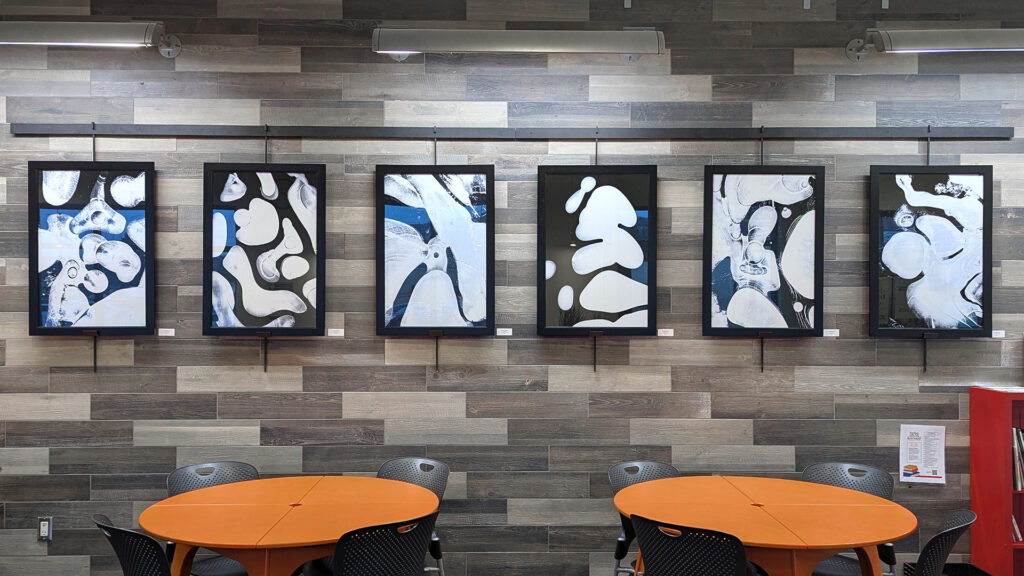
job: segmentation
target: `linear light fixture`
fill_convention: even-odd
[[[867,29],[864,39],[853,39],[848,43],[846,53],[851,60],[860,61],[865,57],[871,48],[878,52],[889,53],[931,53],[954,52],[995,52],[1024,51],[1024,29],[959,29],[937,30],[893,30]]]
[[[158,47],[162,55],[169,58],[177,57],[182,45],[176,36],[166,34],[163,22],[61,22],[29,21],[25,22],[5,21],[0,23],[0,45],[41,45],[46,46],[131,48]]]
[[[373,31],[372,44],[374,52],[397,56],[404,56],[417,53],[568,53],[636,55],[643,54],[662,54],[666,50],[663,32],[651,30],[593,31],[537,30],[475,30],[378,28]]]

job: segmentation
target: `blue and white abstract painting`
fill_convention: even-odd
[[[932,330],[976,330],[984,327],[984,221],[984,177],[979,174],[930,173],[885,173],[879,176],[878,245],[874,248],[879,251],[878,328],[918,328]]]
[[[486,327],[494,322],[489,318],[488,229],[488,205],[492,203],[487,174],[481,173],[378,173],[378,179],[383,179],[383,227],[383,278],[377,278],[383,285],[382,321],[385,328],[429,328],[433,329]]]
[[[35,258],[37,279],[38,317],[33,320],[36,326],[44,328],[144,328],[147,324],[147,300],[146,279],[147,248],[146,239],[147,175],[146,171],[90,170],[42,170],[35,204],[38,208],[38,226]]]
[[[715,173],[710,184],[710,194],[706,201],[711,203],[710,230],[705,230],[705,242],[710,242],[710,296],[705,313],[710,315],[710,329],[815,330],[816,309],[820,309],[820,290],[815,284],[820,272],[816,268],[816,239],[820,233],[816,228],[816,211],[821,210],[815,195],[815,174],[788,173]]]

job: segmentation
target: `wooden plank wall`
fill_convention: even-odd
[[[727,472],[795,477],[807,463],[847,459],[896,469],[899,422],[938,423],[948,427],[948,485],[897,489],[897,499],[917,512],[928,535],[946,510],[969,505],[967,386],[1021,381],[1024,280],[1024,236],[1016,225],[1024,213],[1024,138],[1009,142],[934,142],[933,162],[995,165],[994,322],[1007,338],[933,343],[928,372],[921,372],[921,344],[867,339],[867,177],[870,164],[925,163],[923,142],[769,142],[766,162],[826,165],[825,326],[842,331],[839,339],[768,341],[763,375],[755,341],[700,337],[701,177],[707,163],[757,163],[758,142],[601,142],[600,162],[659,164],[659,326],[676,330],[673,338],[602,338],[599,371],[591,371],[588,341],[534,336],[536,165],[593,162],[593,142],[441,142],[437,153],[441,163],[494,163],[497,176],[497,325],[515,330],[510,338],[444,339],[438,373],[434,373],[432,341],[374,336],[373,169],[377,163],[430,163],[431,142],[272,140],[271,160],[328,164],[328,327],[345,329],[345,336],[272,343],[269,372],[262,373],[257,340],[200,336],[202,163],[263,161],[262,140],[100,138],[98,160],[154,160],[158,171],[158,325],[176,330],[176,337],[100,340],[100,373],[92,374],[90,339],[27,337],[26,162],[90,158],[89,138],[14,138],[0,125],[0,450],[0,573],[20,576],[117,574],[110,550],[85,514],[101,512],[130,525],[146,505],[164,496],[165,475],[176,466],[217,459],[250,460],[265,474],[371,473],[388,457],[420,454],[445,461],[454,469],[439,526],[451,576],[608,574],[618,522],[604,470],[618,460],[640,458],[670,461],[687,473]],[[998,27],[1024,24],[1024,4],[1014,0],[894,0],[884,12],[878,0],[812,0],[810,11],[798,0],[634,0],[630,10],[619,0],[306,0],[299,2],[260,0],[0,0],[0,18],[163,19],[185,46],[174,62],[149,52],[0,47],[0,121],[448,126],[1024,126],[1024,54],[876,56],[856,65],[842,55],[846,42],[878,22],[906,26]],[[419,55],[400,63],[369,52],[370,30],[380,24],[428,27],[603,29],[653,25],[665,31],[669,53],[628,63],[617,56],[535,55]],[[54,515],[57,536],[49,546],[36,543],[32,531],[40,515]],[[910,559],[921,543],[913,536],[898,547]]]

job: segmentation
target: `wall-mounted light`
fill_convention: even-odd
[[[643,54],[663,54],[665,49],[663,32],[651,30],[595,31],[538,30],[463,30],[378,28],[373,31],[372,44],[374,52],[387,54],[402,60],[410,54],[423,53],[563,53],[636,55]]]
[[[161,22],[57,22],[31,21],[23,22],[5,21],[0,23],[0,45],[36,45],[51,46],[132,48],[157,47],[162,55],[169,58],[174,58],[181,52],[181,42],[176,36],[166,34],[164,26]]]
[[[861,61],[873,47],[876,52],[892,53],[986,52],[1024,51],[1024,29],[960,29],[938,30],[891,30],[867,29],[864,39],[857,38],[850,41],[846,49],[847,57],[855,61]]]

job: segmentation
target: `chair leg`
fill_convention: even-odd
[[[613,570],[613,576],[617,576],[620,574],[628,574],[632,575],[636,572],[633,569],[626,567],[627,568],[621,567],[621,559],[615,559],[615,562]]]
[[[424,567],[424,572],[432,573],[436,572],[440,576],[444,576],[443,558],[436,558],[436,567]]]

